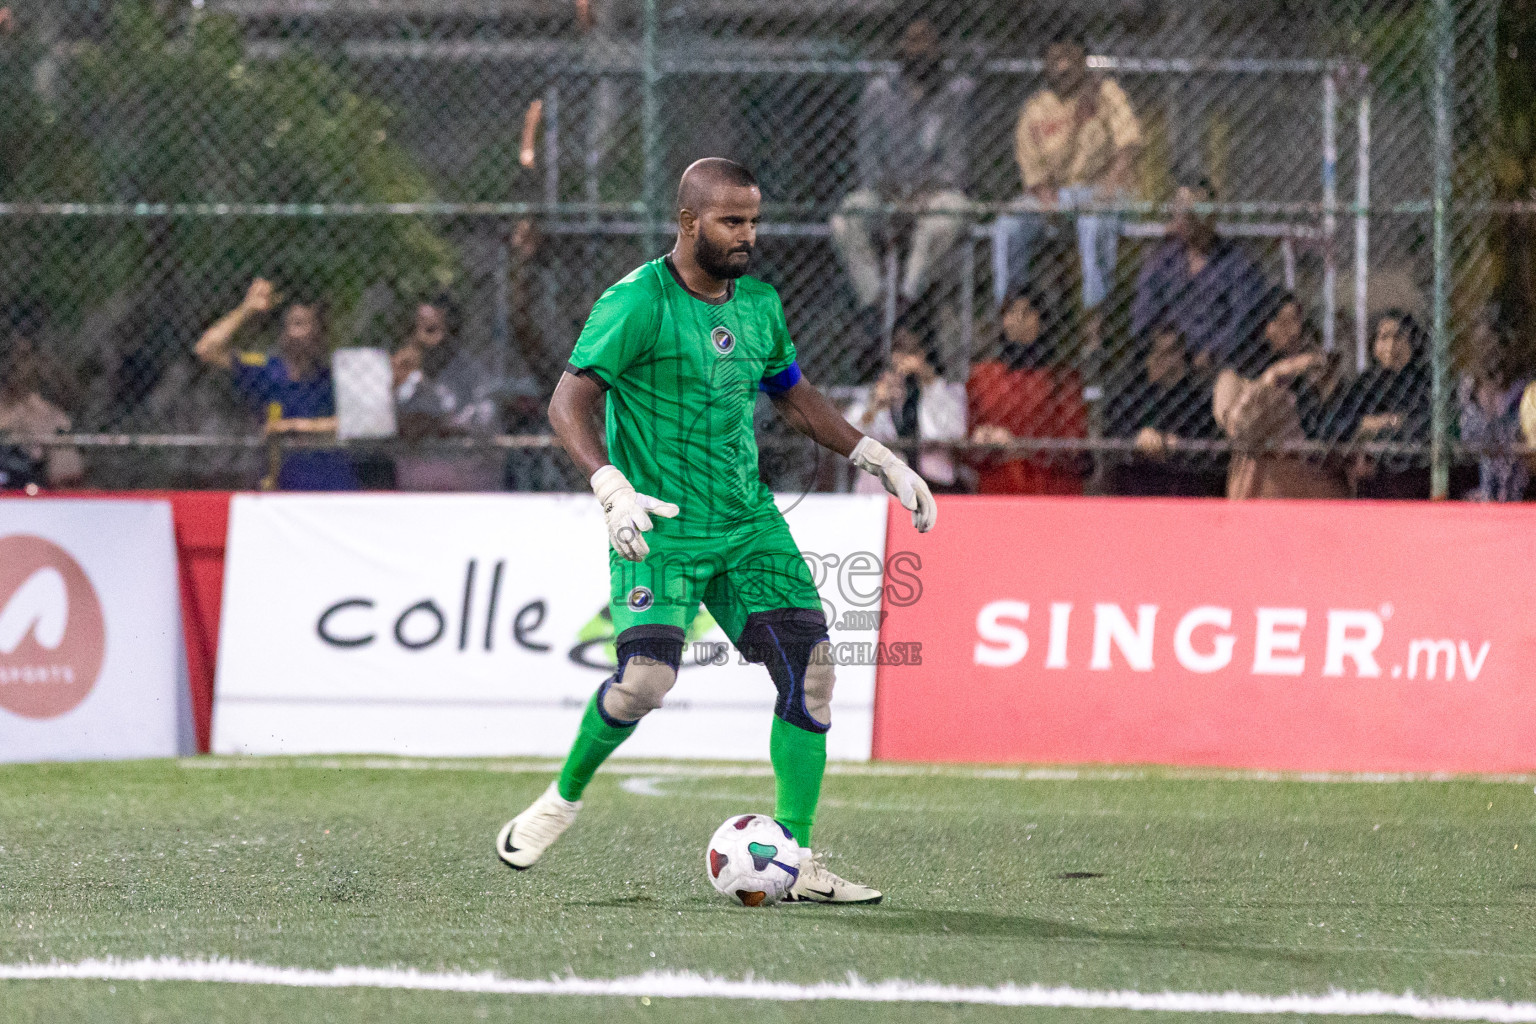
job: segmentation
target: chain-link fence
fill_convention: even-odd
[[[549,434],[544,408],[590,305],[606,286],[669,245],[673,185],[691,159],[728,155],[755,170],[766,200],[755,272],[780,289],[806,374],[843,402],[862,427],[917,451],[931,480],[958,490],[1202,494],[1518,495],[1525,473],[1519,416],[1530,330],[1508,284],[1525,273],[1526,206],[1494,203],[1501,149],[1495,0],[1096,0],[1086,3],[811,0],[14,0],[0,18],[0,299],[10,313],[0,378],[0,430],[62,439],[0,448],[0,475],[9,480],[117,486],[368,486],[560,489],[580,482]],[[848,479],[764,414],[765,472],[776,486],[848,487]],[[390,405],[363,439],[335,440],[330,417],[339,403],[343,423],[370,403]],[[324,374],[336,348],[385,350],[370,373]]]

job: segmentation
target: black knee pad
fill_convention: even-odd
[[[806,711],[804,689],[806,669],[815,645],[830,638],[822,611],[815,609],[789,608],[753,613],[748,618],[737,645],[746,661],[765,664],[778,691],[774,715],[797,727],[815,733],[825,733],[830,726],[815,721]]]
[[[666,625],[637,625],[624,630],[616,639],[617,670],[602,683],[597,693],[596,704],[599,713],[608,725],[618,729],[635,723],[616,721],[604,710],[603,703],[607,690],[621,679],[629,659],[639,655],[667,665],[676,671],[680,666],[685,637],[683,628]]]

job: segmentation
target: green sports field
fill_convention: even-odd
[[[1304,994],[1390,992],[1519,1003],[1536,999],[1536,793],[1528,780],[1309,779],[1150,770],[947,770],[891,765],[844,767],[829,776],[817,838],[834,870],[887,891],[880,907],[737,909],[715,894],[703,876],[703,842],[727,815],[773,806],[766,765],[617,764],[597,777],[578,823],[533,871],[514,875],[493,858],[496,829],[547,785],[550,766],[525,762],[417,762],[380,759],[205,760],[0,768],[0,966],[167,957],[328,971],[335,966],[415,969],[425,975],[487,972],[501,979],[617,979],[661,971],[807,985],[858,978],[988,988],[1039,983],[1084,992]],[[1175,1015],[1123,1009],[1043,1009],[927,1002],[782,1001],[599,994],[529,995],[361,987],[320,989],[186,981],[0,980],[0,1021],[419,1021],[832,1020],[837,1021],[1166,1020]]]

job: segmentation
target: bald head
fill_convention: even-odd
[[[730,194],[737,190],[759,188],[756,179],[746,167],[729,159],[714,157],[695,161],[684,171],[678,187],[677,206],[679,211],[688,210],[696,216],[702,216],[713,207],[732,198]]]
[[[752,260],[761,205],[761,195],[754,176],[742,165],[723,158],[707,158],[691,164],[682,176],[678,190],[678,245],[675,253],[684,254],[690,266],[695,266],[715,281],[728,281],[746,274]]]

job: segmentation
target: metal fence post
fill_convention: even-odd
[[[643,9],[641,58],[642,70],[642,146],[643,150],[642,197],[645,208],[644,236],[647,259],[657,255],[659,244],[658,219],[664,207],[660,197],[660,154],[658,89],[660,76],[656,55],[657,32],[657,0],[644,0]]]
[[[1335,68],[1328,67],[1323,76],[1323,165],[1322,169],[1324,270],[1322,288],[1322,343],[1325,351],[1332,352],[1336,346],[1337,294],[1337,249],[1336,244],[1338,200],[1338,150],[1337,133],[1338,111],[1338,92]]]
[[[1354,327],[1357,372],[1364,372],[1369,362],[1367,331],[1370,248],[1369,234],[1371,128],[1371,98],[1369,82],[1362,73],[1360,80],[1361,94],[1358,101],[1358,121],[1355,244]]]
[[[495,250],[492,322],[491,329],[492,361],[492,372],[498,384],[505,382],[510,368],[511,335],[510,324],[510,277],[512,270],[510,236],[514,229],[513,222],[502,222],[497,225],[497,246]]]
[[[1454,16],[1450,0],[1436,0],[1434,100],[1433,265],[1431,432],[1431,498],[1444,499],[1448,496],[1450,464],[1448,400],[1450,394],[1448,317],[1450,262],[1447,215],[1451,194],[1452,153],[1452,129],[1450,99],[1454,68]]]
[[[546,89],[544,100],[545,133],[544,138],[544,201],[551,206],[558,204],[560,197],[560,146],[561,116],[559,87],[552,84]]]

